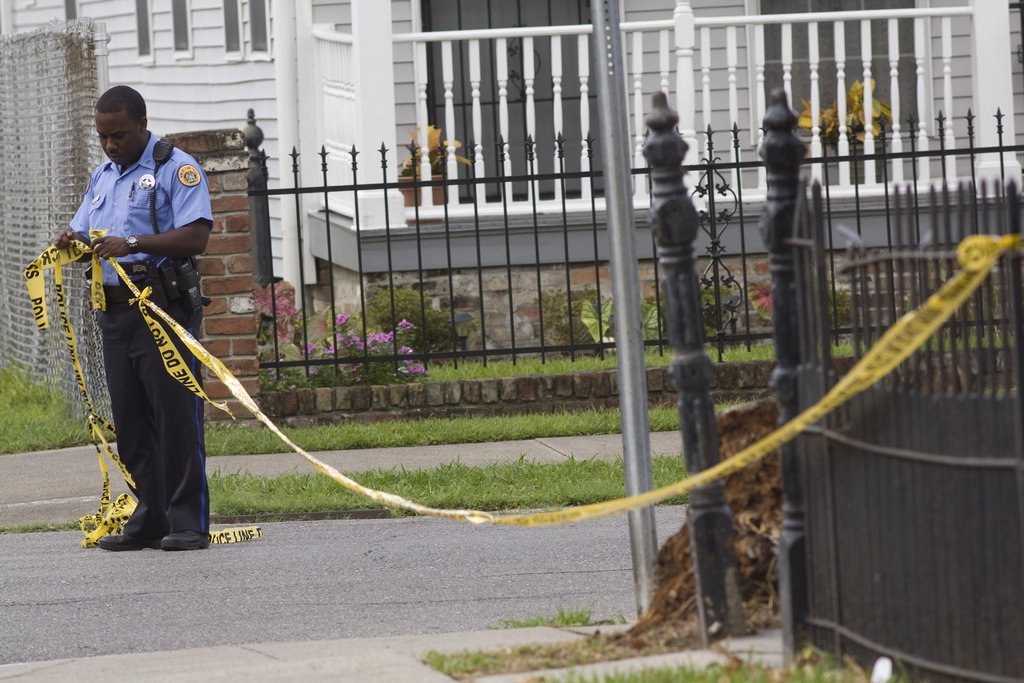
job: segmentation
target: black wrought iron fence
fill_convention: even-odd
[[[260,367],[272,378],[298,374],[329,382],[399,381],[426,371],[430,364],[505,359],[601,356],[613,349],[614,313],[607,274],[607,229],[597,170],[567,171],[563,159],[581,152],[559,136],[552,150],[539,150],[529,139],[525,145],[526,173],[504,174],[505,147],[499,139],[494,171],[478,178],[472,143],[466,144],[466,163],[457,163],[457,177],[448,177],[444,148],[435,179],[395,178],[397,160],[385,146],[373,152],[350,151],[342,161],[321,148],[317,181],[301,178],[299,152],[291,151],[289,187],[272,188],[250,187],[253,206],[279,196],[282,210],[294,213],[300,254],[306,245],[317,257],[316,285],[297,288],[279,281],[256,295],[263,321],[260,343]],[[910,182],[906,200],[916,209],[915,235],[928,240],[922,200],[930,183],[967,182],[973,225],[979,225],[988,199],[977,193],[979,167],[1003,181],[1018,169],[1017,156],[1024,148],[1004,139],[1001,112],[982,124],[970,113],[957,119],[936,118],[937,135],[923,137],[917,121],[910,118],[897,129],[881,121],[872,141],[850,132],[842,155],[834,135],[821,131],[821,154],[804,158],[804,172],[822,182],[830,329],[835,340],[851,333],[853,322],[853,294],[837,275],[847,244],[895,248],[892,220],[896,181]],[[695,159],[687,164],[685,179],[699,209],[702,301],[705,337],[720,361],[730,345],[751,346],[771,336],[770,272],[755,231],[765,189],[762,163],[746,143],[751,133],[735,126],[727,131],[705,130],[698,136]],[[664,353],[668,342],[653,239],[647,228],[648,169],[636,167],[638,271],[642,286],[645,345]],[[376,226],[366,219],[367,198],[376,193],[383,205]],[[976,129],[984,124],[995,129],[997,145],[977,146]],[[536,172],[537,154],[551,154],[558,162],[553,173]],[[393,220],[398,192],[405,192],[404,222]],[[586,138],[582,156],[594,160],[598,140]],[[954,126],[959,146],[947,149],[945,131]],[[269,241],[268,218],[252,229]],[[423,193],[432,193],[434,207],[421,207]],[[253,213],[254,219],[269,215],[265,207]],[[265,173],[267,157],[257,156]]]
[[[879,655],[895,659],[914,681],[1018,681],[1024,674],[1024,651],[1020,646],[1024,618],[1017,607],[1024,599],[1024,468],[1021,423],[1022,323],[1020,254],[1015,251],[1002,257],[988,280],[929,341],[887,377],[840,408],[799,438],[796,454],[800,476],[787,482],[786,499],[798,507],[787,520],[800,520],[791,530],[807,541],[799,546],[806,572],[787,572],[782,580],[798,606],[792,624],[797,645],[811,644],[869,666]],[[921,203],[929,210],[923,221],[912,190],[893,194],[893,249],[855,250],[843,271],[854,295],[853,340],[857,358],[901,316],[920,305],[954,273],[957,243],[970,233],[1019,234],[1021,213],[1016,186],[989,185],[978,194],[965,184],[957,188],[929,192]],[[817,402],[835,381],[830,360],[830,332],[822,322],[827,306],[824,283],[819,277],[823,246],[822,196],[814,187],[807,212],[797,219],[793,253],[796,263],[799,322],[799,404],[802,409]]]

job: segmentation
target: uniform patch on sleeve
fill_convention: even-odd
[[[201,177],[199,171],[189,163],[180,167],[177,174],[180,182],[187,187],[192,187],[199,184]]]

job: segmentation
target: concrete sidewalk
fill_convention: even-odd
[[[327,641],[272,643],[214,647],[141,654],[115,655],[22,664],[0,665],[0,681],[13,680],[38,683],[97,682],[126,679],[143,683],[171,682],[266,683],[305,683],[313,680],[340,683],[452,683],[453,679],[421,662],[425,653],[432,651],[450,653],[582,640],[597,630],[606,632],[627,627],[554,628],[546,627]],[[559,669],[486,676],[475,679],[476,683],[525,683],[542,680],[565,681],[571,673],[589,676],[683,666],[697,668],[726,663],[730,655],[772,666],[781,665],[781,633],[774,630],[751,636],[724,641],[711,650],[693,650]]]
[[[95,449],[90,446],[20,454],[0,455],[0,526],[68,522],[96,511],[101,490],[101,478]],[[578,437],[559,437],[518,441],[316,452],[315,456],[346,474],[378,469],[423,469],[453,462],[476,466],[523,458],[537,462],[559,462],[571,457],[578,459],[613,459],[622,455],[622,437],[618,434]],[[300,455],[293,453],[209,457],[207,461],[207,472],[226,474],[245,472],[260,476],[277,476],[288,472],[311,473],[315,471]],[[677,432],[657,432],[649,435],[652,455],[675,455],[681,451],[681,435]],[[110,472],[113,497],[128,489],[116,470]]]
[[[254,681],[450,682],[454,680],[422,663],[422,656],[428,651],[457,652],[580,640],[592,634],[596,628],[537,628],[532,628],[298,642],[270,642],[143,653],[121,654],[0,665],[0,681],[102,681],[125,677],[138,681],[213,681],[247,683]],[[0,525],[69,521],[95,510],[101,489],[96,452],[91,446],[51,451],[0,456]],[[622,456],[621,435],[605,435],[491,443],[320,452],[315,455],[345,473],[400,467],[418,469],[457,461],[471,466],[523,458],[539,462],[559,462],[569,457],[610,459]],[[576,667],[575,674],[596,675],[653,668],[685,666],[699,667],[725,662],[729,653],[773,665],[781,664],[781,634],[771,631],[721,644],[714,649],[679,652]],[[212,457],[207,471],[224,473],[245,472],[263,476],[313,471],[297,453]],[[567,680],[569,669],[479,677],[479,683],[508,683],[531,680]],[[651,433],[651,454],[678,454],[682,446],[679,432]],[[126,489],[116,472],[111,473],[115,494]],[[605,632],[628,627],[600,627]]]

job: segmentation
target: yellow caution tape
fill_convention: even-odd
[[[958,255],[963,271],[948,282],[919,309],[905,314],[823,399],[768,436],[722,463],[668,486],[631,497],[548,512],[501,516],[478,510],[448,510],[427,507],[392,494],[364,487],[294,444],[260,409],[240,384],[218,359],[211,356],[190,336],[184,340],[253,415],[318,470],[346,488],[386,506],[404,509],[425,515],[461,520],[476,524],[486,523],[520,526],[550,526],[615,515],[663,501],[709,484],[766,456],[857,394],[863,391],[893,370],[936,331],[987,277],[992,266],[1004,251],[1021,247],[1019,236],[996,238],[988,236],[970,236],[958,246]],[[156,312],[163,313],[154,304],[147,302]]]
[[[834,410],[890,373],[915,350],[924,344],[988,277],[989,271],[1003,251],[1020,249],[1020,236],[1014,235],[999,238],[981,235],[968,237],[958,245],[957,255],[963,271],[950,280],[918,309],[908,313],[895,323],[849,372],[816,404],[808,408],[778,429],[725,461],[673,484],[634,496],[599,503],[543,513],[510,516],[492,519],[492,523],[522,526],[550,526],[614,515],[657,503],[707,485],[744,468],[770,454]]]
[[[249,527],[234,527],[211,532],[210,537],[211,544],[229,544],[243,542],[262,538],[264,534],[261,528],[257,526],[251,526]]]
[[[209,398],[193,375],[164,329],[152,317],[146,308],[150,309],[164,320],[192,351],[193,346],[202,348],[187,330],[150,300],[151,288],[147,287],[140,291],[116,261],[110,260],[117,273],[125,282],[135,296],[129,303],[137,305],[152,335],[160,353],[164,367],[168,374],[184,387],[206,402],[234,417],[224,402],[216,402]]]
[[[91,271],[93,275],[91,279],[90,286],[91,298],[93,309],[102,311],[106,311],[106,302],[101,273],[101,266],[99,254],[92,250],[91,263]],[[89,229],[89,236],[90,240],[94,240],[107,234],[108,230],[94,229]]]
[[[72,242],[67,248],[59,249],[51,246],[26,268],[24,272],[37,327],[42,330],[49,328],[43,270],[54,268],[54,283],[62,329],[75,373],[78,389],[87,409],[87,426],[97,453],[103,482],[99,510],[94,514],[79,518],[79,525],[85,536],[82,542],[82,547],[93,547],[101,536],[120,532],[135,506],[135,500],[123,493],[114,503],[110,504],[110,481],[105,456],[116,464],[123,478],[130,486],[134,486],[134,481],[116,453],[110,447],[106,434],[117,436],[111,424],[96,413],[88,392],[77,349],[75,334],[68,315],[62,273],[63,265],[77,260],[89,249],[79,242]]]
[[[915,350],[925,343],[982,283],[1001,254],[1008,250],[1020,248],[1020,236],[995,237],[981,235],[967,237],[958,247],[957,256],[963,270],[951,279],[918,309],[904,315],[822,399],[771,434],[727,460],[673,484],[630,497],[547,512],[511,515],[498,515],[478,510],[450,510],[427,507],[393,494],[364,487],[294,444],[263,412],[221,361],[207,352],[193,337],[134,287],[122,269],[113,262],[121,278],[137,293],[140,309],[147,307],[167,322],[186,345],[225,385],[250,413],[316,469],[348,489],[385,506],[408,510],[419,514],[466,521],[475,524],[487,523],[517,526],[551,526],[610,516],[657,503],[707,485],[762,459],[840,406],[890,373]]]
[[[62,270],[64,265],[78,260],[84,254],[92,252],[92,279],[90,289],[93,309],[106,310],[99,259],[89,246],[75,240],[67,247],[59,249],[51,245],[24,270],[37,328],[43,331],[49,327],[43,271],[52,267],[59,312],[66,345],[74,368],[78,388],[87,408],[87,425],[97,452],[103,482],[98,512],[79,518],[79,526],[83,533],[82,548],[95,547],[99,539],[109,534],[120,534],[138,503],[128,494],[121,494],[112,504],[110,500],[110,479],[104,455],[116,464],[125,482],[133,488],[135,484],[133,478],[107,440],[105,432],[116,438],[115,428],[94,410],[80,363],[75,334],[68,315]],[[161,327],[155,323],[140,303],[140,308],[159,348],[166,370],[182,384],[211,404],[226,410],[226,406],[212,402],[202,390]],[[260,527],[240,527],[211,533],[211,543],[239,542],[262,537]],[[123,279],[131,283],[118,263],[110,261]],[[95,238],[106,234],[106,230],[90,230],[90,237]],[[132,285],[133,290],[142,300],[148,295],[148,289],[141,293]],[[174,326],[178,324],[164,314]],[[181,328],[180,334],[189,334]]]
[[[105,536],[122,533],[125,525],[136,508],[136,500],[126,493],[122,493],[112,504],[109,499],[109,487],[107,483],[107,475],[105,467],[101,458],[101,469],[103,470],[105,482],[99,510],[96,514],[84,516],[79,519],[79,526],[86,537],[80,542],[83,548],[95,547],[98,543],[99,539]]]
[[[49,326],[45,295],[45,285],[43,274],[44,269],[54,268],[58,273],[64,265],[76,261],[90,249],[80,242],[74,241],[67,247],[60,249],[52,246],[43,251],[38,258],[27,266],[23,272],[26,282],[37,328],[45,331]]]

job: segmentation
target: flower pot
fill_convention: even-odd
[[[404,198],[404,204],[407,208],[422,204],[422,192],[426,189],[432,190],[432,202],[434,206],[439,206],[444,204],[444,187],[441,185],[436,185],[429,188],[419,187],[413,187],[412,184],[415,179],[413,176],[399,176],[398,180],[399,184],[399,189]],[[431,181],[438,181],[444,178],[440,175],[433,175]]]

